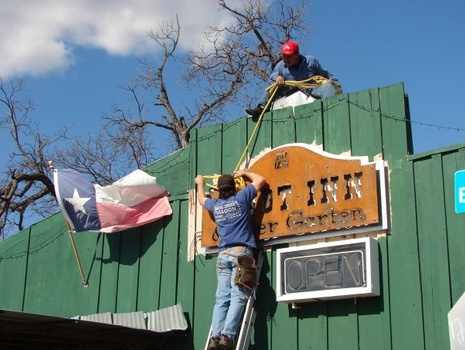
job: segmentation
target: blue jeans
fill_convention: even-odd
[[[332,96],[336,94],[336,90],[334,86],[329,82],[322,84],[311,90],[311,95],[316,98],[323,98]]]
[[[252,291],[242,286],[238,286],[234,284],[234,279],[237,268],[237,258],[228,254],[220,253],[217,260],[217,278],[218,282],[212,320],[212,336],[218,336],[225,335],[234,340],[241,321],[245,306]],[[242,247],[242,251],[237,251],[233,248],[227,248],[228,252],[235,255],[246,255],[253,256],[252,250],[246,247]]]
[[[334,86],[329,82],[320,85],[312,89],[307,90],[305,91],[314,97],[314,98],[319,99],[332,96],[336,94],[336,90]],[[285,96],[291,92],[295,92],[296,88],[288,86],[281,86],[276,93],[274,99],[275,100],[284,96]],[[266,92],[259,103],[265,106],[268,101],[269,97]]]

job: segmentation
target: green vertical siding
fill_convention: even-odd
[[[216,259],[200,256],[195,258],[195,280],[194,303],[194,308],[192,316],[192,324],[196,331],[194,337],[194,349],[202,349],[205,345],[206,340],[209,332],[213,305],[206,300],[214,300],[216,277],[215,273]],[[191,183],[190,188],[194,188],[193,180],[196,174],[210,175],[219,174],[232,171],[235,165],[230,162],[223,164],[222,159],[223,154],[222,149],[226,146],[222,139],[222,124],[199,129],[197,135],[197,140],[192,143],[197,146],[197,154],[195,174],[190,175]]]
[[[137,311],[159,310],[160,306],[160,286],[162,274],[161,272],[163,259],[161,259],[163,250],[164,227],[170,219],[166,218],[143,227],[141,231],[140,250],[139,273],[139,286],[137,292]]]
[[[120,245],[119,248],[119,258],[117,261],[119,262],[117,290],[116,297],[116,312],[120,313],[125,312],[129,312],[136,309],[137,301],[137,293],[139,270],[139,262],[140,238],[140,229],[135,228],[126,231],[124,234],[118,232]]]
[[[0,244],[0,301],[1,307],[17,310],[22,310],[28,270],[29,248],[30,236],[34,225],[18,233],[14,236]]]
[[[305,349],[311,346],[311,349],[319,350],[328,349],[328,320],[327,316],[328,312],[327,308],[329,303],[323,302],[315,302],[313,303],[307,303],[300,306],[301,308],[296,310],[295,314],[299,321],[298,326],[299,326],[298,333],[298,349]]]
[[[340,154],[349,151],[351,144],[350,121],[351,119],[346,94],[341,94],[322,100],[323,110],[323,120],[324,150],[331,153]]]
[[[270,132],[270,137],[268,138],[271,142],[267,147],[275,147],[278,145],[296,142],[296,126],[294,122],[290,123],[289,120],[293,120],[293,111],[291,107],[286,108],[282,109],[272,112],[272,132]],[[257,148],[257,152],[261,150]],[[275,126],[279,125],[279,127]]]
[[[378,89],[359,91],[353,94],[347,95],[350,119],[351,149],[353,154],[362,155],[367,155],[371,159],[378,154],[382,154],[383,150],[382,139],[382,123],[380,106],[379,91]]]
[[[463,255],[465,251],[465,214],[455,214],[454,181],[453,183],[454,173],[458,170],[465,170],[465,146],[457,151],[449,152],[444,153],[442,161],[443,167],[444,205],[446,213],[447,243],[448,258],[447,265],[449,269],[450,281],[450,306],[454,305],[464,292],[465,288],[464,258]]]
[[[392,349],[391,341],[390,324],[389,296],[388,265],[387,240],[383,238],[378,240],[379,256],[379,271],[381,278],[380,284],[381,296],[374,298],[361,298],[357,300],[358,319],[359,329],[359,348],[367,350],[374,349]],[[378,336],[373,336],[375,334]]]
[[[425,315],[434,314],[435,318],[424,317],[424,324],[425,344],[427,349],[437,349],[446,339],[443,335],[447,335],[447,313],[450,309],[450,298],[449,291],[450,285],[447,260],[447,246],[445,218],[442,165],[441,155],[434,155],[429,162],[418,162],[414,164],[417,214],[417,221],[419,235],[418,239],[420,262],[422,304]],[[424,216],[424,213],[429,213],[430,218]],[[424,176],[425,172],[429,176]]]
[[[231,173],[237,166],[248,140],[246,136],[247,124],[240,120],[238,120],[225,126],[222,131],[222,143],[223,143],[221,160],[216,164],[212,164],[212,166],[217,168],[216,173]]]
[[[264,116],[263,120],[258,124],[248,118],[247,123],[247,144],[250,140],[250,144],[248,149],[248,153],[253,157],[260,153],[264,149],[272,147],[273,127],[275,124],[273,121],[273,117],[276,113],[267,112]],[[245,144],[241,149],[245,148]]]
[[[357,300],[358,328],[358,340],[360,349],[391,349],[390,333],[389,330],[390,324],[389,301],[389,279],[382,276],[388,276],[387,239],[378,239],[379,252],[379,266],[381,278],[381,296],[378,298],[361,298]],[[351,152],[355,155],[367,155],[370,160],[374,160],[375,156],[383,154],[382,134],[383,130],[383,120],[381,117],[381,103],[378,89],[371,89],[362,91],[348,95],[349,112],[350,116],[351,142]],[[375,338],[373,334],[379,335]]]
[[[118,283],[119,265],[118,263],[120,246],[121,234],[119,233],[108,235],[102,235],[103,246],[101,274],[99,300],[99,307],[98,312],[112,312],[116,311],[117,299],[117,289]],[[95,285],[89,283],[89,288],[95,288]]]
[[[383,283],[389,283],[389,304],[385,306],[389,311],[391,330],[392,349],[424,349],[423,316],[421,302],[421,297],[416,220],[416,210],[414,204],[413,174],[412,165],[406,158],[409,148],[407,125],[403,120],[407,117],[402,86],[396,85],[380,90],[380,106],[382,126],[383,152],[383,158],[388,162],[389,172],[389,186],[391,213],[391,234],[388,240],[388,274],[383,275]]]
[[[261,286],[257,289],[255,306],[257,311],[254,330],[253,328],[252,344],[256,345],[256,348],[267,349],[272,349],[271,344],[271,328],[274,321],[277,307],[274,291],[274,283],[273,272],[275,269],[273,258],[274,254],[269,251],[265,253],[259,284]]]
[[[251,342],[252,349],[399,349],[445,349],[449,347],[447,321],[447,313],[465,290],[465,242],[464,238],[465,214],[455,214],[453,179],[455,171],[465,169],[465,144],[422,155],[413,155],[407,100],[402,83],[390,86],[335,96],[306,105],[267,113],[250,143],[248,152],[253,158],[264,149],[295,142],[314,144],[333,154],[350,152],[354,156],[367,156],[371,161],[379,154],[386,161],[389,198],[389,235],[378,239],[381,295],[377,297],[313,302],[301,304],[296,308],[275,301],[276,265],[276,247],[267,251],[257,296],[257,314]],[[181,303],[189,324],[189,336],[175,345],[179,349],[203,349],[210,326],[216,284],[215,267],[217,258],[200,255],[192,261],[187,261],[188,251],[193,244],[187,237],[190,205],[188,191],[193,189],[196,174],[210,175],[233,172],[257,124],[251,120],[242,117],[234,121],[200,128],[192,131],[190,144],[185,148],[159,160],[147,168],[169,192],[173,215],[143,227],[113,234],[83,233],[74,235],[88,287],[82,285],[63,216],[59,213],[0,243],[0,308],[68,317],[106,312],[151,311]]]
[[[465,247],[463,238],[465,218],[462,214],[455,214],[454,181],[454,172],[465,169],[464,148],[457,151],[433,154],[414,160],[416,199],[418,213],[419,245],[422,296],[424,315],[435,315],[435,317],[424,317],[425,348],[431,349],[440,348],[448,339],[447,313],[465,290],[465,285],[463,269],[463,252]]]

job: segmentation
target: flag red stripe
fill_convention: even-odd
[[[133,206],[127,206],[119,204],[97,202],[97,211],[101,225],[100,231],[103,232],[110,233],[120,231],[139,226],[155,221],[164,216],[172,214],[172,210],[167,197],[163,196],[164,197],[152,198]]]

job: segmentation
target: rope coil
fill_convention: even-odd
[[[270,105],[274,100],[275,95],[279,87],[277,83],[273,83],[265,89],[265,91],[269,97],[267,102],[256,123],[255,127],[243,152],[233,172],[236,172],[239,168],[246,154],[255,135],[259,128],[264,115],[268,109]],[[301,81],[285,81],[283,85],[293,87],[304,90],[312,89],[330,80],[322,76],[317,75]],[[236,189],[239,190],[245,188],[245,180],[241,177],[235,179],[236,185]],[[218,179],[220,175],[216,174],[214,175],[207,175],[203,178]],[[218,190],[217,186],[206,183],[206,186],[213,188],[214,190]]]

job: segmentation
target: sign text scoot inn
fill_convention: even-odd
[[[336,156],[320,150],[311,149],[307,144],[290,144],[273,149],[257,159],[249,169],[266,177],[266,184],[258,194],[252,217],[258,240],[266,240],[296,235],[311,234],[351,229],[373,225],[380,226],[383,217],[380,206],[385,205],[384,184],[384,172],[379,171],[382,167],[382,161],[367,163],[367,157],[354,157]],[[218,237],[215,224],[208,212],[204,209],[202,229],[202,244],[206,247],[214,247],[218,245]]]

